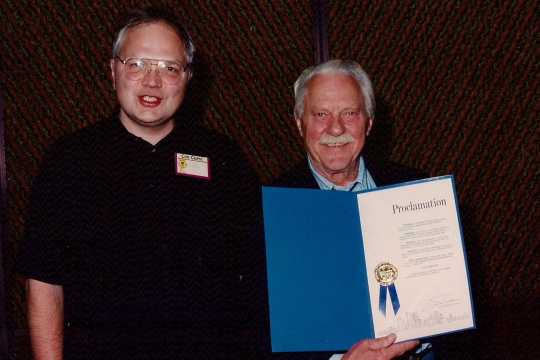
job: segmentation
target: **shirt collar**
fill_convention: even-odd
[[[369,172],[365,165],[364,158],[360,156],[358,164],[358,170],[357,177],[353,181],[348,184],[343,186],[337,185],[333,183],[316,171],[314,167],[311,159],[308,154],[308,161],[309,167],[320,189],[325,190],[352,191],[356,192],[361,191],[368,190],[376,188],[376,185]]]

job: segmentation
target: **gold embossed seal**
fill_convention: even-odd
[[[377,265],[375,269],[375,277],[378,283],[382,286],[388,286],[394,283],[397,278],[398,274],[398,270],[395,266],[388,262],[384,262]]]

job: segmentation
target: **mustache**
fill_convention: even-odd
[[[327,134],[323,134],[321,138],[319,140],[319,144],[324,145],[334,144],[335,145],[341,145],[349,143],[354,141],[353,137],[349,134],[343,134],[338,136],[334,136]]]

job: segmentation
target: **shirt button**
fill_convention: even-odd
[[[156,152],[156,148],[153,148],[151,152],[154,153]]]

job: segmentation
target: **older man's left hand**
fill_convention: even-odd
[[[411,350],[419,344],[418,340],[402,342],[395,344],[396,336],[395,334],[391,334],[384,337],[375,339],[369,339],[360,341],[351,347],[351,348],[342,358],[342,360],[385,360],[394,358],[402,355],[407,351]]]

